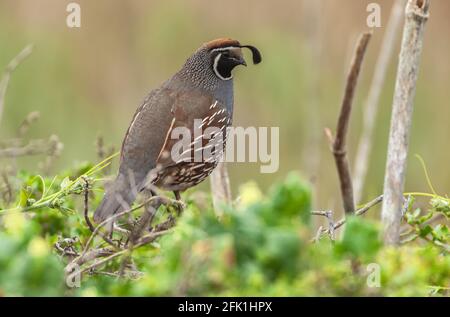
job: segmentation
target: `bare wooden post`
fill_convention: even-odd
[[[356,47],[349,72],[347,76],[347,80],[343,99],[337,126],[336,135],[334,139],[330,130],[326,129],[325,131],[328,137],[335,160],[336,166],[337,167],[344,209],[346,213],[351,213],[355,211],[355,206],[353,194],[353,188],[349,164],[346,151],[346,139],[354,94],[356,89],[357,80],[359,75],[362,63],[369,41],[371,37],[371,33],[364,33],[360,37]]]
[[[217,166],[212,173],[210,178],[211,190],[213,200],[213,204],[216,215],[220,217],[223,211],[223,207],[231,204],[232,198],[229,179],[228,171],[226,166],[226,162],[219,162]]]
[[[409,0],[406,7],[404,28],[396,80],[391,121],[384,186],[384,195],[382,213],[382,219],[384,227],[384,239],[386,244],[393,245],[397,245],[399,241],[399,236],[401,217],[401,211],[403,203],[403,193],[408,150],[408,146],[413,110],[413,101],[415,92],[422,46],[424,27],[428,17],[429,0]]]
[[[355,159],[354,178],[354,187],[355,201],[358,203],[361,199],[367,172],[370,161],[370,156],[372,148],[373,133],[377,116],[380,96],[385,82],[386,75],[393,52],[403,17],[403,13],[406,0],[396,0],[393,5],[383,38],[381,48],[377,60],[368,96],[365,107],[363,119],[363,129],[358,146]]]

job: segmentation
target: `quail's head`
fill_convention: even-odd
[[[209,85],[217,79],[219,81],[228,81],[233,78],[232,71],[235,67],[241,65],[246,66],[247,64],[244,58],[242,50],[244,48],[249,49],[252,53],[253,64],[257,64],[261,62],[261,54],[256,47],[249,45],[241,45],[239,41],[228,38],[221,38],[203,44],[187,61],[184,66],[183,71],[188,73],[194,82]]]
[[[215,74],[222,80],[228,80],[232,78],[231,72],[236,66],[241,65],[247,66],[246,62],[243,56],[242,48],[246,48],[250,49],[253,55],[253,63],[257,64],[261,62],[261,55],[258,49],[253,46],[247,45],[241,45],[238,41],[227,38],[220,38],[204,44],[203,49],[209,56],[210,60],[210,64]]]

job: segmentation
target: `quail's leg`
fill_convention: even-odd
[[[181,196],[179,191],[173,191],[174,194],[177,202],[178,215],[180,215],[185,208],[186,206],[181,200]]]

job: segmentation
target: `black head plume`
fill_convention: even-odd
[[[261,54],[259,50],[255,47],[250,45],[242,45],[239,47],[243,48],[247,48],[252,52],[253,62],[255,64],[259,64],[262,60]]]

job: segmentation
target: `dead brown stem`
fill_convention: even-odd
[[[362,33],[358,41],[347,78],[345,90],[336,130],[336,136],[333,138],[331,131],[327,128],[326,133],[329,139],[332,151],[334,156],[339,178],[342,198],[343,200],[343,206],[346,213],[354,213],[355,207],[352,182],[349,164],[346,151],[346,139],[352,107],[353,98],[355,93],[356,86],[362,63],[367,47],[371,37],[371,32]]]

